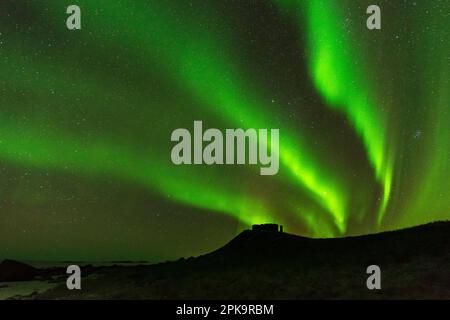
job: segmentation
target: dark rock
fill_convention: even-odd
[[[23,281],[27,281],[32,280],[39,274],[39,270],[35,268],[24,263],[12,260],[5,260],[0,263],[0,281],[2,282]]]

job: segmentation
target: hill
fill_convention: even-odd
[[[91,268],[88,277],[85,272],[81,291],[68,291],[64,284],[48,291],[28,297],[34,299],[187,299],[401,299],[450,299],[450,222],[438,222],[402,230],[363,236],[329,239],[312,239],[284,233],[264,231],[244,231],[220,249],[200,257],[144,266],[119,266]],[[366,286],[366,267],[373,264],[380,266],[382,290],[368,290]]]

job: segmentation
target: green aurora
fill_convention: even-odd
[[[2,181],[0,240],[0,256],[34,259],[161,259],[204,252],[219,246],[238,231],[254,223],[274,222],[284,224],[287,231],[313,237],[332,237],[388,230],[450,218],[450,179],[448,168],[450,149],[449,81],[450,61],[449,53],[450,5],[447,1],[377,1],[382,10],[382,30],[368,30],[365,26],[369,1],[334,0],[237,2],[231,1],[75,1],[82,9],[82,31],[68,31],[65,25],[67,4],[57,1],[7,1],[0,3],[0,154]],[[192,128],[193,120],[201,120],[210,128],[280,128],[280,173],[273,177],[259,176],[256,166],[174,166],[170,161],[170,133],[177,128]]]

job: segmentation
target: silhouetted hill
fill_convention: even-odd
[[[0,282],[19,281],[26,281],[31,280],[38,275],[38,270],[26,264],[17,261],[6,259],[0,263]]]
[[[211,253],[201,257],[213,260],[218,260],[228,263],[247,263],[271,261],[301,261],[307,263],[317,262],[326,257],[333,257],[335,262],[341,261],[343,256],[346,264],[351,260],[363,262],[375,261],[382,262],[404,262],[411,258],[420,256],[431,257],[448,254],[450,250],[450,222],[436,222],[429,224],[401,230],[361,236],[329,239],[312,239],[285,233],[246,230],[240,234],[223,247]]]
[[[435,299],[450,298],[450,222],[438,222],[407,229],[364,236],[330,239],[311,239],[284,233],[261,231],[244,231],[223,247],[203,256],[147,266],[97,268],[99,276],[94,279],[84,279],[82,291],[68,291],[64,285],[32,298],[61,298],[168,299],[305,299],[340,298],[377,299],[404,298]],[[372,264],[380,265],[382,273],[382,289],[373,291],[366,288],[366,267]]]

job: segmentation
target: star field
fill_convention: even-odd
[[[402,228],[450,217],[450,179],[449,172],[450,140],[449,87],[450,58],[449,54],[450,6],[449,1],[376,1],[382,11],[382,30],[366,29],[366,9],[373,1],[330,0],[198,1],[132,1],[122,0],[74,1],[82,10],[82,30],[70,31],[66,28],[66,5],[56,0],[24,1],[5,0],[0,6],[0,257],[43,260],[160,260],[203,253],[218,247],[252,223],[276,222],[284,225],[285,231],[313,237],[335,237]],[[201,120],[208,128],[280,128],[280,170],[276,176],[261,176],[253,166],[175,166],[170,162],[171,132],[177,128],[191,128],[194,120]]]

